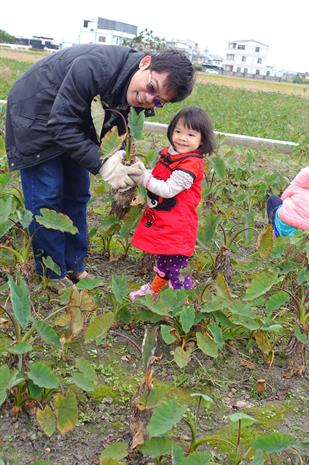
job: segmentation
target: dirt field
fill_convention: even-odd
[[[259,80],[229,76],[217,75],[212,75],[205,73],[198,73],[198,77],[197,81],[201,83],[208,83],[216,85],[243,89],[256,92],[276,92],[291,95],[299,95],[305,98],[309,98],[309,85],[296,84],[285,82],[279,82]]]
[[[299,95],[309,99],[309,86],[304,85],[281,82],[265,81],[241,78],[230,76],[216,75],[212,75],[200,72],[199,71],[197,81],[203,83],[209,83],[217,85],[243,89],[252,91],[271,92],[277,92],[290,95]],[[0,44],[0,58],[3,58],[16,59],[14,60],[34,63],[47,54],[47,52],[19,50],[15,50],[2,48]]]
[[[0,46],[0,58],[5,58],[14,59],[18,61],[28,62],[33,63],[37,61],[41,58],[47,55],[49,53],[38,51],[16,50],[4,48]]]

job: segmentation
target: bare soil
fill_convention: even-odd
[[[167,399],[173,398],[194,408],[190,394],[194,392],[205,392],[215,400],[215,407],[207,411],[202,411],[199,435],[233,434],[228,432],[229,423],[225,416],[242,410],[259,420],[259,426],[251,434],[255,434],[262,429],[269,431],[277,430],[295,435],[302,441],[308,432],[309,419],[308,400],[308,380],[304,378],[285,379],[283,375],[286,362],[279,347],[276,355],[274,365],[270,370],[263,364],[260,353],[241,344],[226,350],[216,361],[199,353],[193,359],[189,366],[181,370],[172,362],[171,347],[160,341],[156,353],[158,359],[155,365],[154,385],[162,390]],[[10,465],[29,465],[36,460],[46,460],[52,465],[98,465],[100,454],[105,446],[116,440],[129,440],[130,401],[142,377],[142,369],[139,352],[122,334],[128,336],[141,346],[144,326],[135,324],[112,329],[105,343],[91,348],[77,345],[76,350],[100,367],[100,387],[95,394],[79,393],[80,420],[77,427],[63,437],[57,432],[49,439],[39,430],[33,410],[25,411],[18,417],[11,416],[11,406],[7,401],[0,411],[0,456],[6,457]],[[111,261],[105,260],[99,255],[93,254],[89,260],[91,270],[103,277],[105,282],[109,285],[112,274],[125,273],[129,280],[142,282],[146,279],[139,274],[138,262],[133,257]],[[154,462],[137,453],[123,462],[129,465],[150,465]],[[174,433],[185,445],[190,431],[181,423]],[[216,459],[220,465],[229,464],[224,451],[217,444]],[[257,395],[255,387],[256,381],[262,378],[266,380],[266,391],[261,395]],[[286,458],[282,465],[295,465]],[[253,363],[251,368],[244,366],[244,361]],[[207,449],[213,451],[212,446],[208,444]]]

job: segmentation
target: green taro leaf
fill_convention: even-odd
[[[27,210],[22,211],[22,212],[19,210],[17,210],[17,214],[19,221],[24,229],[27,229],[32,221],[33,219],[33,215],[31,211]]]
[[[211,464],[210,460],[212,458],[210,453],[206,452],[202,452],[196,451],[185,457],[181,457],[177,463],[179,465],[209,465]]]
[[[8,282],[10,290],[10,295],[12,303],[14,314],[18,322],[23,329],[25,329],[29,323],[31,311],[31,304],[29,292],[25,280],[21,277],[19,283],[15,283],[11,277],[9,277]]]
[[[47,208],[43,208],[39,210],[41,215],[36,215],[35,218],[37,222],[48,229],[52,229],[57,230],[62,232],[66,232],[74,235],[78,233],[78,228],[74,226],[72,220],[66,215]]]
[[[86,331],[84,336],[85,342],[90,342],[106,333],[110,328],[114,322],[115,317],[113,313],[109,311],[107,311],[102,315],[98,317],[97,317],[91,322]]]
[[[157,332],[158,328],[156,327],[146,327],[145,330],[142,346],[142,356],[143,364],[145,369],[148,368],[151,359],[155,352],[157,343]]]
[[[176,400],[169,400],[156,407],[148,425],[147,428],[150,438],[160,436],[168,431],[176,424],[180,421],[184,414],[187,408],[187,406],[177,404]]]
[[[83,373],[77,372],[72,374],[72,381],[81,389],[87,392],[89,392],[93,391],[95,387],[92,380],[91,380]]]
[[[265,270],[267,271],[263,271],[254,277],[248,288],[247,288],[244,300],[250,301],[253,300],[269,291],[274,285],[282,281],[285,277],[278,277],[277,272],[269,271]]]
[[[0,390],[0,406],[4,403],[7,397],[7,392],[3,390]]]
[[[124,458],[128,455],[128,443],[124,441],[120,441],[112,444],[108,446],[103,450],[101,454],[100,459],[103,459],[109,457],[116,460],[120,460]]]
[[[275,292],[268,300],[265,307],[267,313],[273,312],[271,311],[278,309],[287,302],[290,298],[290,297],[286,292],[282,291]]]
[[[195,321],[195,310],[193,306],[194,305],[188,306],[188,305],[179,313],[180,321],[183,330],[186,334],[189,332]]]
[[[206,394],[201,393],[197,392],[198,393],[193,393],[192,392],[191,397],[200,397],[206,404],[210,404],[214,402],[213,399]]]
[[[143,139],[143,135],[145,116],[144,111],[142,111],[138,113],[135,109],[135,108],[131,107],[130,110],[128,118],[128,124],[130,129],[130,133],[134,139],[139,140]]]
[[[42,257],[42,260],[44,265],[47,269],[51,270],[57,275],[61,275],[61,269],[53,260],[50,256],[46,257]]]
[[[301,331],[300,327],[296,325],[294,327],[294,333],[296,337],[302,344],[307,345],[309,342],[309,336]]]
[[[163,339],[166,344],[172,344],[174,341],[175,343],[176,338],[175,336],[171,334],[172,327],[167,325],[161,325],[160,327],[160,331],[162,339]]]
[[[112,290],[115,297],[118,303],[123,303],[125,297],[127,296],[128,292],[126,277],[123,275],[115,276],[114,274],[112,277]]]
[[[79,281],[76,285],[77,289],[82,290],[82,289],[91,290],[96,288],[102,286],[104,282],[102,278],[100,277],[96,277],[92,278],[88,277],[89,278],[84,278]]]
[[[187,366],[190,361],[192,352],[192,349],[189,349],[185,350],[181,347],[177,347],[174,352],[174,359],[179,368],[183,368],[183,367]]]
[[[53,372],[50,367],[43,363],[39,362],[35,362],[30,364],[30,371],[28,372],[28,376],[37,386],[46,388],[50,389],[57,388],[59,385],[58,379]]]
[[[207,246],[208,244],[213,238],[215,234],[218,224],[220,220],[219,216],[212,212],[213,211],[208,211],[206,215],[205,221],[200,225],[198,233],[198,239],[197,241],[202,248],[207,250]]]
[[[40,461],[36,461],[32,463],[30,464],[32,465],[51,465],[50,462],[48,462],[44,460],[38,460]]]
[[[221,157],[217,156],[211,158],[211,162],[214,168],[216,175],[219,179],[224,179],[225,173],[225,165],[224,161]]]
[[[141,451],[143,455],[148,456],[152,458],[158,458],[162,455],[166,454],[170,454],[172,449],[173,443],[170,439],[161,437],[157,438],[154,438],[147,440],[139,447],[139,451]]]
[[[274,433],[264,434],[259,436],[253,441],[252,446],[253,448],[262,450],[268,453],[274,453],[282,451],[284,449],[292,447],[295,445],[296,438],[294,436],[277,432],[272,432]]]
[[[244,426],[249,426],[256,422],[257,420],[253,417],[241,412],[239,412],[228,416],[229,420],[233,423],[235,423],[241,421],[241,425]]]
[[[205,354],[214,358],[218,357],[218,347],[214,341],[207,335],[198,332],[197,331],[196,336],[197,345],[201,351]]]
[[[27,353],[32,351],[33,348],[32,345],[25,341],[24,341],[14,345],[9,348],[8,349],[9,352],[12,353],[20,355]]]
[[[35,328],[36,328],[42,340],[48,344],[49,344],[57,348],[61,348],[61,345],[60,338],[56,331],[48,324],[42,321],[36,320],[33,323]]]
[[[90,362],[89,362],[85,359],[81,357],[76,360],[76,365],[82,373],[83,373],[92,381],[97,381],[97,376],[95,370],[92,366]]]

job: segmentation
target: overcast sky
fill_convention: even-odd
[[[55,0],[48,2],[40,0],[7,0],[1,9],[0,20],[0,28],[14,35],[41,35],[53,37],[58,41],[76,41],[84,19],[90,19],[97,16],[129,23],[138,26],[138,32],[146,28],[153,30],[154,34],[166,39],[189,39],[197,42],[202,50],[207,47],[211,53],[220,55],[225,58],[226,41],[253,39],[268,45],[269,49],[267,64],[288,70],[309,71],[309,0],[296,0],[285,2],[281,0],[214,0],[210,1],[196,0],[185,1],[165,0],[85,0],[81,2],[77,0]]]

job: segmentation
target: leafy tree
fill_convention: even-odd
[[[10,35],[10,34],[5,31],[0,29],[0,43],[18,43],[18,41],[15,36]]]
[[[153,31],[146,29],[140,32],[137,36],[132,39],[124,39],[123,45],[128,46],[141,51],[146,52],[156,51],[161,49],[166,48],[166,43],[165,39],[153,35]]]

